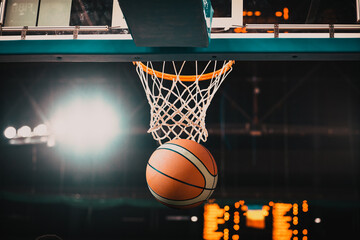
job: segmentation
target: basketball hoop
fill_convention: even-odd
[[[190,64],[185,61],[181,62],[165,62],[154,63],[149,61],[145,64],[141,62],[133,62],[136,66],[136,70],[140,78],[151,108],[151,114],[150,127],[148,131],[160,144],[167,141],[180,138],[193,140],[197,142],[201,141],[206,142],[208,135],[205,125],[206,112],[216,92],[224,80],[231,71],[235,61],[225,61],[221,64],[216,61],[209,61],[203,64],[195,60],[195,64]],[[195,71],[195,75],[183,75],[181,74],[191,71]]]

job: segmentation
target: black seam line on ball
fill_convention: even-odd
[[[198,159],[200,163],[201,163],[210,175],[215,176],[217,175],[213,175],[209,170],[206,165],[202,162],[198,156],[197,156],[191,151],[180,145],[173,143],[167,143],[163,145],[169,144],[167,145],[174,145],[179,147],[187,151],[193,155],[194,157]],[[209,152],[205,147],[200,144],[200,146],[204,149],[209,153]],[[168,149],[166,148],[161,148],[164,149]],[[181,155],[183,154],[178,153]],[[188,160],[192,163],[189,159]],[[186,158],[185,155],[184,157]],[[193,164],[195,165],[194,162]],[[201,172],[200,169],[199,171]],[[211,157],[213,156],[209,156]],[[210,158],[212,159],[214,158]]]
[[[206,178],[204,174],[198,167],[199,166],[195,166],[197,165],[187,157],[181,153],[173,149],[164,147],[162,146],[163,147],[157,150],[166,150],[171,151],[178,154],[183,157],[190,163],[195,167],[202,176],[204,180],[205,183],[205,187],[207,183],[206,182]],[[204,165],[196,156],[189,151],[190,150],[184,149],[189,152],[198,159],[200,163]],[[209,170],[204,166],[207,172]],[[174,145],[178,146],[179,145],[173,144]],[[181,146],[178,147],[182,148]],[[164,145],[166,145],[165,143]]]
[[[215,190],[211,188],[207,188],[194,185],[183,181],[170,176],[160,171],[148,163],[149,166],[156,171],[161,174],[174,180],[190,186],[192,186],[200,189],[209,190]]]
[[[214,167],[215,163],[215,160],[209,150],[200,144],[201,147],[207,152],[209,156],[212,161],[213,170],[215,171],[215,165]],[[204,165],[210,174],[215,177],[218,175],[216,173],[215,175],[211,173],[207,167],[205,165],[204,163]]]
[[[208,153],[210,158],[211,158],[212,162],[212,164],[214,172],[215,172],[215,161],[213,157],[207,148],[206,148],[200,144],[200,146],[202,146],[206,151]],[[215,179],[212,183],[212,187],[214,190],[215,181]],[[212,194],[212,192],[210,192],[207,198],[208,199]],[[217,176],[210,173],[210,174],[215,177]]]

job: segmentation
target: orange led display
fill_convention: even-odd
[[[294,216],[293,219],[293,224],[296,225],[298,224],[298,217]]]
[[[302,204],[302,210],[303,212],[307,212],[308,210],[308,205],[306,200],[304,200]]]
[[[284,203],[275,203],[273,207],[272,213],[273,215],[273,240],[290,240],[292,236],[292,230],[290,229],[290,225],[289,221],[291,221],[291,217],[289,216],[285,216],[287,212],[289,212],[292,207],[292,204]]]
[[[260,208],[256,205],[252,206],[252,205],[247,206],[243,200],[234,203],[234,205],[227,205],[222,208],[214,202],[205,204],[204,209],[204,224],[203,239],[208,240],[238,240],[239,232],[244,228],[248,228],[263,229],[268,228],[266,219],[268,216],[272,216],[272,240],[308,240],[308,230],[298,228],[304,224],[299,224],[302,213],[299,215],[299,211],[308,212],[308,204],[306,200],[299,204],[297,203],[278,203],[270,202]],[[240,220],[245,217],[245,221]]]
[[[246,220],[246,226],[249,227],[261,229],[264,229],[265,227],[265,217],[263,213],[263,210],[249,210],[247,211]]]
[[[239,224],[240,220],[239,212],[237,211],[235,212],[234,213],[234,222],[235,224]]]
[[[238,27],[234,29],[234,32],[237,33],[246,33],[247,32],[246,27]],[[236,204],[235,202],[235,208],[238,208],[240,205],[241,204],[237,202]]]
[[[270,207],[266,205],[265,204],[262,208],[262,212],[265,217],[269,215],[269,213]]]
[[[289,9],[286,7],[284,7],[282,11],[277,11],[275,12],[275,16],[281,18],[279,17],[283,17],[284,20],[288,20],[289,18]],[[255,11],[243,11],[243,16],[246,17],[251,17],[253,16],[258,17],[262,15],[262,12],[257,10]]]
[[[284,9],[283,7],[283,11],[277,11],[275,12],[275,16],[281,18],[279,17],[283,17],[284,20],[288,20],[289,18],[289,10],[286,6]]]
[[[258,17],[261,16],[261,12],[259,11],[253,11],[255,12],[251,11],[243,11],[243,16],[248,16],[249,17],[254,16]]]
[[[225,212],[224,215],[224,220],[227,221],[229,220],[230,216],[231,215],[227,212]]]
[[[284,20],[288,20],[289,18],[289,9],[285,7],[283,10]]]
[[[218,229],[218,225],[220,224],[224,224],[225,220],[222,218],[224,214],[224,209],[220,208],[218,204],[214,203],[210,203],[212,204],[205,204],[204,209],[204,223],[203,238],[206,240],[219,240],[225,235],[221,232],[217,231]]]
[[[224,240],[228,240],[229,238],[229,229],[224,229],[224,238],[223,236]]]

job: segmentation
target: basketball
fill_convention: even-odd
[[[155,198],[164,205],[174,208],[184,209],[199,206],[211,196],[217,184],[217,168],[215,160],[209,151],[202,145],[192,140],[182,139],[176,139],[165,143],[156,149],[149,159],[146,170],[146,180],[150,191]]]

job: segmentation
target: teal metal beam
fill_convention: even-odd
[[[162,47],[137,47],[132,40],[20,40],[0,40],[0,62],[31,62],[36,61],[45,62],[49,61],[84,62],[142,61],[150,60],[154,61],[171,60],[193,60],[228,59],[252,61],[263,60],[269,61],[276,60],[304,60],[308,61],[315,60],[349,60],[356,61],[360,60],[360,38],[336,38],[332,39],[328,38],[308,38],[300,39],[286,38],[252,39],[249,38],[245,39],[212,39],[208,48],[184,48]]]

